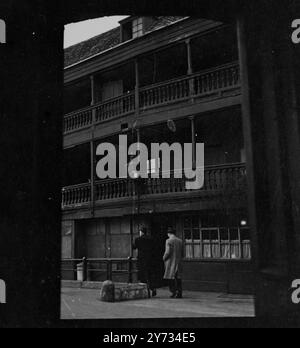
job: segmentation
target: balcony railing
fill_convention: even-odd
[[[140,106],[142,110],[148,108],[154,107],[158,105],[183,101],[187,99],[207,96],[216,93],[220,93],[226,90],[239,86],[239,65],[235,63],[208,70],[186,77],[177,79],[163,83],[154,85],[141,89],[140,94]]]
[[[240,87],[239,63],[232,63],[223,66],[208,70],[192,75],[153,85],[140,89],[139,94],[139,102],[140,112],[143,112],[150,108],[161,106],[165,104],[176,103],[191,99],[208,97],[215,94],[220,95],[224,92]],[[82,129],[90,126],[134,113],[136,105],[135,93],[129,93],[124,95],[69,114],[64,117],[64,132],[67,133]]]
[[[73,113],[69,114],[64,117],[64,133],[66,133],[77,130],[86,128],[91,126],[93,122],[93,112],[91,107],[89,107]]]
[[[173,194],[179,194],[189,192],[193,192],[186,189],[186,178],[177,178],[171,177],[170,179],[160,178],[138,179],[140,180],[126,179],[102,180],[95,183],[95,202],[104,202],[110,200],[120,200],[139,196],[142,199],[148,196],[154,195]],[[245,164],[235,164],[233,165],[214,166],[205,168],[205,178],[204,187],[196,192],[203,192],[208,193],[219,192],[223,192],[225,196],[231,194],[231,192],[246,191],[246,169]],[[62,193],[62,208],[81,206],[91,201],[91,184],[83,184],[81,185],[71,186],[63,188]]]
[[[104,122],[104,121],[112,119],[116,117],[124,116],[133,112],[134,112],[135,108],[135,97],[134,93],[129,93],[129,94],[116,98],[110,100],[104,103],[100,104],[95,107],[96,113],[96,123]]]
[[[91,185],[89,184],[80,184],[82,185],[77,185],[66,187],[68,188],[63,188],[62,193],[62,200],[64,206],[65,202],[68,205],[76,206],[77,205],[81,205],[85,203],[89,203],[91,200]]]

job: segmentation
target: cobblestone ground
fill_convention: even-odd
[[[157,298],[116,303],[106,303],[99,301],[99,290],[80,289],[72,288],[62,288],[61,313],[62,319],[106,319],[167,318],[202,317],[254,317],[254,297],[245,295],[234,295],[215,293],[189,292],[184,292],[184,299],[169,299],[169,292],[165,289],[159,289]]]

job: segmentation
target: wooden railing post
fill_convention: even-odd
[[[140,102],[139,101],[139,83],[140,85],[139,78],[139,68],[138,61],[136,58],[135,63],[135,113],[137,118],[139,115]]]
[[[109,259],[107,261],[107,280],[113,281],[112,280],[112,261],[113,260]]]
[[[196,168],[196,136],[195,121],[195,117],[193,116],[190,117],[191,125],[191,129],[192,147],[192,167],[194,171]]]
[[[187,75],[191,77],[189,80],[189,96],[190,96],[192,101],[194,100],[193,95],[194,97],[194,89],[195,91],[194,84],[194,78],[190,76],[194,75],[193,74],[192,53],[191,45],[191,41],[189,38],[187,41],[186,39],[187,54],[188,64],[188,68]]]
[[[83,267],[83,281],[87,281],[88,268],[87,261],[86,257],[83,257],[82,261]]]
[[[133,267],[132,262],[132,258],[131,255],[128,259],[128,273],[129,271],[128,283],[133,283],[133,273],[132,275]]]
[[[95,84],[95,80],[94,75],[92,75],[90,76],[91,88],[91,106],[93,107],[92,112],[92,125],[95,125],[96,117],[96,110],[94,106],[95,106],[96,102]]]

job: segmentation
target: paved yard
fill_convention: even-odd
[[[107,319],[166,318],[199,317],[254,317],[254,300],[252,296],[240,295],[232,295],[216,293],[184,292],[184,299],[169,299],[169,292],[165,289],[159,289],[157,298],[116,303],[105,303],[98,300],[99,296],[99,290],[69,288],[62,288],[61,311],[62,319]]]

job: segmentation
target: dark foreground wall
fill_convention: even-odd
[[[0,97],[0,155],[1,161],[0,172],[1,212],[0,254],[1,276],[7,283],[7,304],[1,307],[1,325],[20,326],[43,326],[55,322],[59,314],[59,290],[60,228],[61,224],[60,207],[60,163],[62,148],[62,131],[61,122],[63,101],[62,97],[63,75],[63,26],[58,16],[60,1],[43,2],[21,1],[10,1],[10,6],[5,17],[7,24],[7,44],[0,47],[1,86]]]

